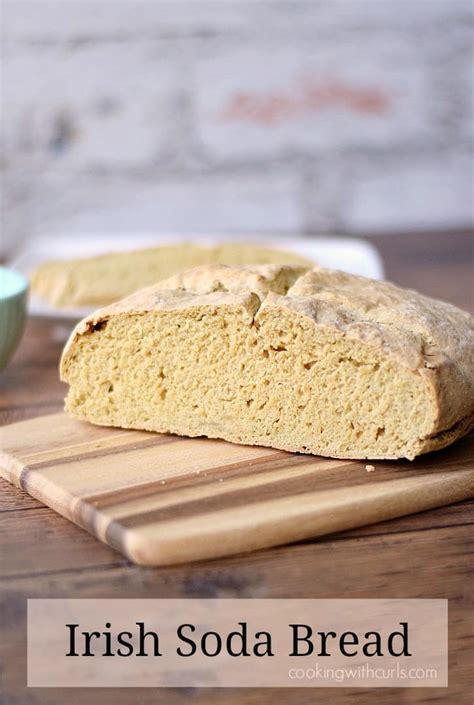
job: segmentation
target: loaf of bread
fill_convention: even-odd
[[[410,458],[448,445],[468,432],[474,421],[474,338],[472,317],[456,307],[390,284],[321,268],[310,269],[288,266],[235,267],[207,266],[186,272],[135,294],[88,317],[76,327],[64,351],[61,364],[61,378],[70,385],[65,407],[73,416],[96,424],[223,439],[234,442],[341,458],[378,459]]]
[[[293,253],[241,243],[226,243],[213,247],[207,247],[190,244],[181,244],[105,254],[86,258],[44,262],[31,273],[31,286],[34,293],[55,307],[103,306],[118,300],[142,288],[156,283],[176,273],[199,265],[217,263],[233,265],[258,264],[302,264],[313,266],[314,262]]]

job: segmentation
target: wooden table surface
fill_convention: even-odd
[[[472,561],[474,502],[470,501],[325,538],[226,559],[158,569],[138,568],[79,528],[0,479],[0,701],[1,705],[56,704],[146,705],[150,703],[185,703],[242,705],[275,703],[304,704],[320,702],[377,704],[438,703],[471,704],[473,688],[472,651],[473,566]],[[449,598],[449,689],[262,689],[92,690],[26,689],[26,597],[139,597],[366,598]],[[383,256],[388,279],[473,310],[473,236],[468,233],[445,233],[370,237]],[[30,320],[21,344],[12,362],[0,376],[0,425],[61,410],[65,387],[58,381],[57,366],[66,330],[54,322]]]

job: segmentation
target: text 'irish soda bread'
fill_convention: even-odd
[[[451,305],[385,283],[321,268],[311,270],[290,266],[230,267],[216,265],[198,268],[141,291],[86,318],[75,329],[63,353],[60,377],[70,385],[65,407],[75,417],[97,424],[224,439],[229,441],[342,458],[410,458],[446,446],[467,432],[473,424],[473,318]]]

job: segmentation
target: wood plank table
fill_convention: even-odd
[[[473,689],[472,650],[473,626],[473,501],[465,502],[325,538],[226,559],[158,569],[145,569],[133,565],[120,555],[11,485],[0,479],[0,701],[2,705],[55,704],[146,705],[150,703],[264,705],[280,702],[299,705],[319,702],[375,704],[442,703],[471,704]],[[255,689],[99,690],[26,689],[26,601],[26,597],[139,598],[163,597],[340,598],[449,598],[449,689]],[[473,273],[473,238],[471,233],[423,234],[370,237],[384,258],[388,279],[474,310]],[[65,390],[57,375],[57,366],[65,332],[56,322],[29,320],[24,338],[13,360],[0,377],[0,425],[60,410]]]

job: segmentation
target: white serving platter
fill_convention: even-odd
[[[332,236],[305,238],[297,235],[281,237],[258,236],[249,234],[225,237],[194,235],[175,235],[137,234],[125,236],[107,237],[92,234],[80,235],[71,236],[47,236],[37,237],[27,243],[22,251],[18,252],[15,259],[9,265],[28,277],[35,267],[47,260],[58,260],[92,256],[109,252],[128,251],[140,248],[170,244],[189,243],[204,245],[214,245],[224,241],[243,242],[294,252],[310,259],[323,266],[341,270],[375,279],[382,279],[384,275],[382,260],[376,249],[365,240]],[[30,292],[29,312],[31,316],[64,319],[79,319],[91,313],[94,307],[85,307],[57,308]]]

